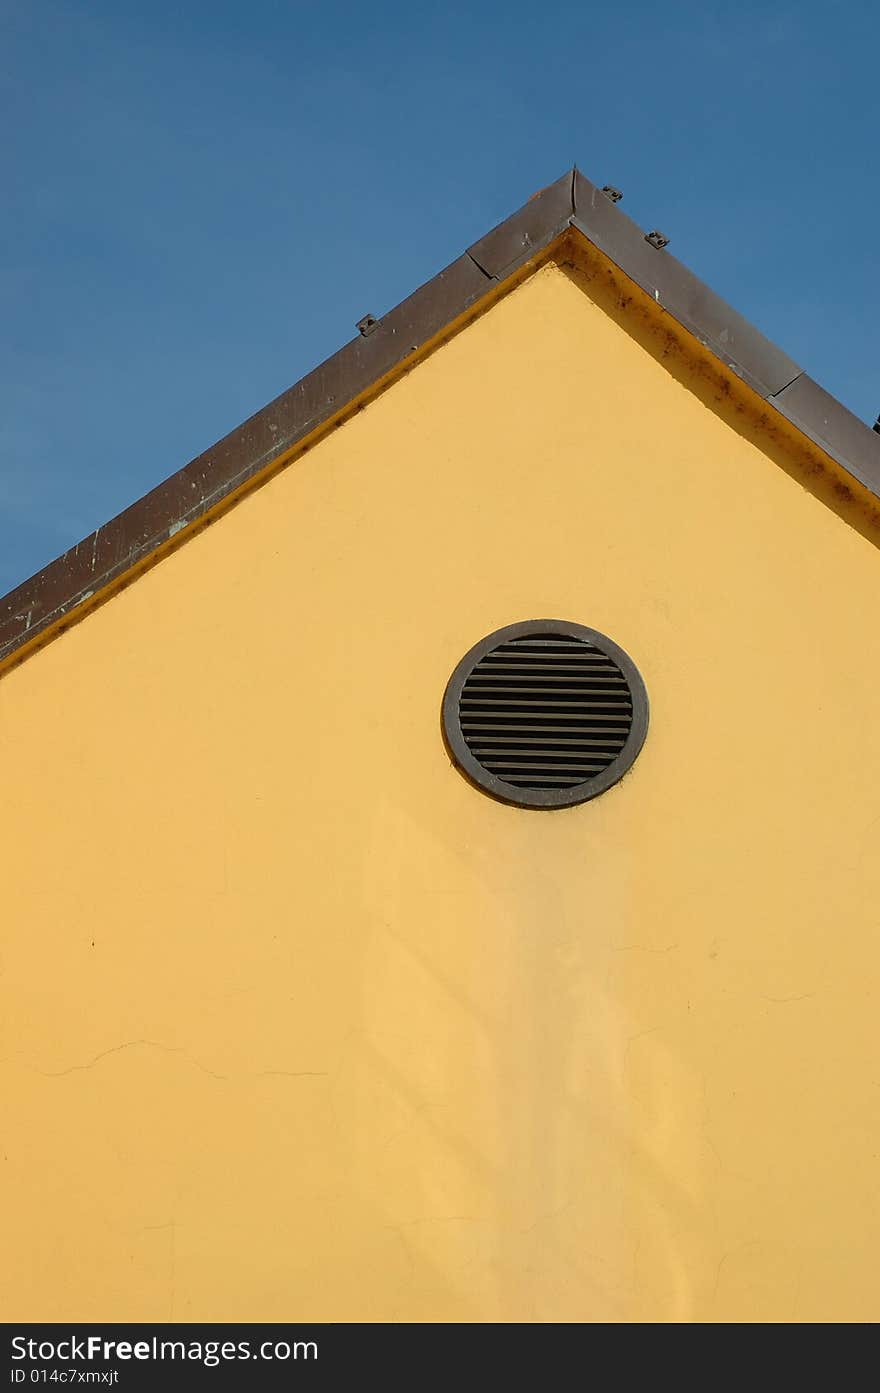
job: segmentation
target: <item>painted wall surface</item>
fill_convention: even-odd
[[[778,464],[757,427],[687,355],[633,333],[586,273],[550,263],[272,481],[0,681],[2,917],[2,1315],[9,1320],[877,1320],[880,912],[880,559],[876,548]],[[474,641],[507,622],[550,615],[601,629],[631,653],[648,683],[653,718],[644,752],[623,782],[592,803],[553,814],[510,809],[474,790],[451,765],[440,736],[439,705],[449,672]]]

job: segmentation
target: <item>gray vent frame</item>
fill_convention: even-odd
[[[548,810],[577,806],[598,796],[620,781],[632,766],[643,747],[649,725],[649,703],[646,687],[638,668],[627,653],[603,633],[579,624],[561,620],[537,619],[508,625],[489,634],[470,649],[456,666],[447,684],[442,703],[442,729],[447,749],[454,763],[470,782],[499,801],[517,807]],[[617,665],[625,679],[632,698],[632,721],[623,748],[602,771],[576,785],[562,789],[520,788],[506,782],[482,765],[467,745],[461,725],[460,702],[465,683],[478,663],[501,644],[539,634],[578,639],[598,648]]]

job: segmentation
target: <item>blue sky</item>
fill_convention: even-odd
[[[626,212],[671,237],[671,249],[866,421],[879,409],[880,9],[875,0],[577,4],[419,4],[200,0],[0,0],[1,186],[5,204],[0,237],[0,594],[13,586],[203,450],[347,340],[364,312],[381,314],[571,164],[624,190]]]

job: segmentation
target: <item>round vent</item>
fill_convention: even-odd
[[[582,626],[554,620],[534,620],[500,629],[477,644],[458,664],[447,686],[443,704],[443,726],[447,744],[459,768],[478,786],[505,802],[536,808],[568,807],[589,800],[614,785],[633,764],[644,742],[648,721],[648,704],[645,686],[632,660],[606,636]]]

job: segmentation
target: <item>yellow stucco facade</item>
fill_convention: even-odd
[[[606,264],[569,244],[342,425],[0,680],[3,1045],[2,1315],[5,1319],[580,1321],[876,1320],[880,1119],[877,982],[880,971],[880,557],[852,496],[831,508],[804,440],[761,416],[748,391],[634,295],[622,306]],[[476,791],[449,762],[438,720],[445,680],[470,645],[500,625],[548,615],[604,631],[631,654],[646,680],[653,718],[644,751],[622,783],[586,805],[552,813],[509,808]]]

